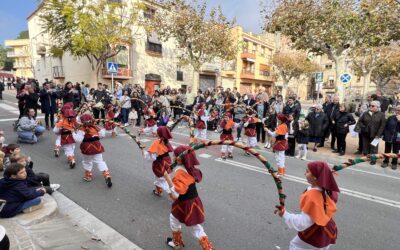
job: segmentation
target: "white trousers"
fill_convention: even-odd
[[[247,137],[247,145],[253,148],[257,145],[257,138],[255,137]]]
[[[199,138],[200,139],[206,140],[207,138],[207,129],[196,129],[195,132],[195,137]]]
[[[223,153],[227,153],[227,152],[231,153],[233,152],[233,148],[235,147],[227,145],[222,145],[221,148],[221,152]]]
[[[94,164],[95,164],[100,172],[102,172],[108,170],[108,168],[104,160],[103,159],[101,152],[100,154],[90,155],[81,154],[83,159],[82,162],[83,168],[87,171],[92,171],[93,165]]]
[[[76,143],[71,143],[73,144],[68,144],[62,145],[62,148],[64,152],[67,157],[72,156],[72,157],[74,156],[75,144]]]
[[[111,134],[114,132],[115,133],[117,133],[117,131],[116,127],[110,130],[105,130],[106,133]]]
[[[305,158],[307,155],[308,150],[307,148],[307,144],[298,144],[299,156],[302,157],[304,156]]]
[[[198,224],[190,227],[189,227],[193,236],[198,239],[199,239],[202,237],[207,236],[203,229],[202,225]],[[182,226],[178,219],[177,219],[172,215],[174,214],[170,214],[170,227],[172,231],[181,231]]]
[[[275,157],[276,163],[279,169],[280,168],[284,168],[285,166],[285,151],[275,151]]]
[[[169,186],[167,182],[164,177],[155,177],[154,185],[163,189],[165,192],[170,193],[171,193],[170,188],[169,190]]]
[[[61,135],[57,135],[56,137],[55,146],[56,147],[61,147]]]
[[[153,133],[157,133],[157,129],[158,129],[157,125],[152,126],[154,127],[147,127],[143,128],[143,132],[146,134]]]

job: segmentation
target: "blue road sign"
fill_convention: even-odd
[[[345,73],[340,76],[340,81],[344,84],[349,83],[352,79],[352,75],[348,73]]]
[[[118,64],[112,62],[108,62],[108,67],[107,65],[108,71],[108,73],[115,74],[119,73],[118,72]]]
[[[323,72],[318,72],[316,73],[315,74],[315,80],[318,84],[319,83],[323,82]]]

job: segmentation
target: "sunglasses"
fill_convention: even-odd
[[[375,105],[370,105],[370,107],[378,107]]]

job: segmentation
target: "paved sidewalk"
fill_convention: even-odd
[[[52,196],[44,195],[44,207],[31,213],[19,215],[13,218],[7,219],[0,219],[0,224],[6,228],[7,234],[10,240],[11,250],[32,250],[49,249],[66,250],[75,249],[106,250],[115,249],[140,250],[140,248],[82,208],[59,192],[55,192]]]

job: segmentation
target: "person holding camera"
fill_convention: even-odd
[[[54,115],[57,111],[57,107],[56,103],[57,95],[56,90],[52,88],[51,87],[49,82],[45,82],[43,85],[43,89],[39,92],[41,106],[41,110],[45,115],[45,119],[46,129],[49,130],[51,125],[51,128],[54,128]]]

